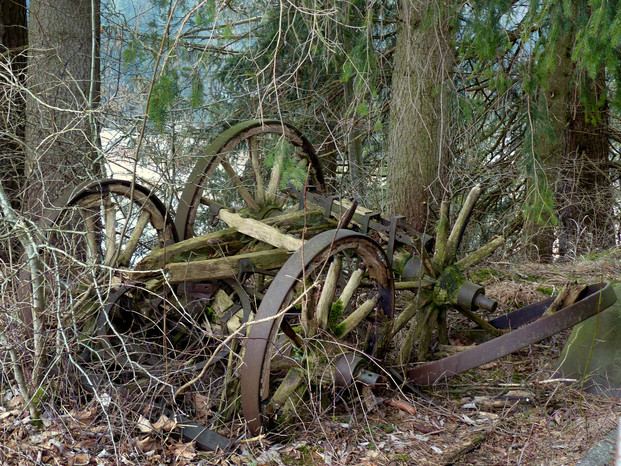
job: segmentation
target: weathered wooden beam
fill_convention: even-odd
[[[305,242],[290,235],[281,233],[278,229],[258,220],[250,218],[245,218],[240,215],[225,209],[220,209],[217,216],[230,227],[234,228],[241,233],[269,244],[278,248],[283,248],[293,252],[301,248]]]
[[[215,255],[222,252],[227,253],[234,253],[246,243],[241,241],[242,237],[235,229],[231,228],[188,239],[175,244],[153,250],[136,265],[135,270],[139,271],[154,270],[161,269],[168,263],[179,261],[181,257],[185,261],[194,256],[197,258]]]
[[[239,262],[242,260],[249,260],[253,265],[257,269],[271,270],[280,268],[289,257],[291,253],[284,249],[271,249],[271,250],[242,254],[215,259],[190,261],[182,263],[175,263],[167,264],[164,270],[166,274],[167,282],[174,284],[184,282],[213,280],[237,277],[239,269]]]
[[[241,233],[234,227],[199,236],[182,241],[173,245],[169,245],[164,248],[157,248],[144,257],[134,269],[138,271],[155,270],[161,269],[168,263],[211,258],[215,256],[222,256],[235,254],[245,246],[249,244],[249,238]],[[277,216],[264,219],[259,222],[267,225],[286,229],[295,228],[301,228],[307,225],[314,225],[324,222],[327,228],[331,226],[331,221],[323,218],[321,209],[308,209],[307,212],[299,211],[287,212]]]

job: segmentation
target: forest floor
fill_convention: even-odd
[[[271,464],[276,465],[339,464],[378,465],[382,464],[574,465],[599,441],[616,426],[621,413],[621,400],[592,395],[577,386],[568,386],[553,379],[555,367],[570,329],[541,342],[435,386],[410,392],[386,390],[377,392],[363,391],[365,410],[336,415],[320,423],[290,426],[282,438],[266,437],[243,440],[233,452],[200,452],[194,444],[175,440],[175,423],[161,419],[159,425],[127,430],[136,434],[110,441],[108,425],[96,407],[76,409],[62,417],[48,420],[41,429],[31,426],[20,395],[12,395],[5,375],[0,391],[0,465],[58,464],[69,465],[105,464],[194,465],[221,464]],[[499,314],[545,299],[569,280],[587,284],[621,281],[621,250],[616,250],[590,259],[552,265],[492,263],[477,271],[472,280],[485,285],[487,294],[499,301]]]

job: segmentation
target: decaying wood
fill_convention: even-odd
[[[428,292],[424,294],[418,293],[415,298],[397,317],[393,328],[393,332],[396,333],[401,330],[410,319],[412,319],[418,310],[421,309],[431,301],[431,296]]]
[[[153,250],[138,263],[135,268],[136,271],[158,270],[162,268],[168,263],[192,260],[205,259],[220,256],[226,256],[238,253],[248,242],[248,238],[240,233],[233,227],[188,239],[175,244]],[[306,225],[315,225],[323,222],[328,229],[330,224],[324,221],[321,215],[322,211],[318,209],[311,209],[306,212],[302,211],[289,212],[273,217],[262,220],[263,224],[285,229],[300,228]]]
[[[208,257],[217,254],[221,251],[228,252],[222,249],[224,244],[232,241],[241,239],[241,235],[233,228],[228,229],[222,230],[188,239],[175,244],[155,249],[146,256],[136,265],[135,270],[138,271],[155,270],[163,268],[167,263],[179,261],[181,259],[186,260],[190,257]]]
[[[425,279],[420,280],[395,282],[395,290],[409,290],[428,289],[432,289],[435,283],[433,280]]]
[[[249,209],[254,212],[258,212],[260,209],[260,207],[252,196],[246,189],[242,182],[237,175],[235,171],[227,160],[220,154],[221,165],[226,172],[229,178],[244,201]]]
[[[139,218],[126,244],[124,249],[119,257],[118,262],[119,266],[128,266],[139,242],[140,238],[150,219],[151,215],[148,211],[144,210],[140,214]]]
[[[327,328],[328,321],[337,285],[338,279],[340,275],[342,263],[342,258],[338,255],[330,264],[317,305],[315,317],[318,327],[323,329]]]
[[[292,395],[305,379],[303,375],[299,370],[291,368],[274,393],[266,409],[268,413],[273,412],[282,406],[290,399]]]
[[[356,269],[351,275],[338,300],[341,302],[343,310],[347,309],[347,308],[354,293],[358,288],[363,278],[365,273],[365,269]]]
[[[271,170],[271,174],[266,193],[265,197],[266,201],[270,202],[274,201],[278,187],[279,187],[283,162],[284,162],[284,151],[280,150],[277,155]]]
[[[446,243],[446,249],[444,261],[445,263],[454,261],[459,243],[473,209],[482,191],[481,185],[477,184],[470,192],[463,206],[460,211]]]
[[[506,239],[504,236],[497,236],[480,248],[470,254],[464,258],[456,262],[455,265],[461,270],[465,270],[470,267],[478,263],[493,253],[496,249],[504,244]]]
[[[441,268],[445,262],[446,256],[446,247],[449,231],[449,217],[450,199],[443,199],[440,210],[440,217],[437,224],[437,229],[435,245],[435,252],[434,257],[435,267]]]
[[[433,303],[430,303],[417,310],[415,322],[411,325],[404,342],[399,352],[398,359],[398,364],[403,366],[407,365],[410,359],[415,343],[418,343],[419,359],[423,359],[419,356],[426,354],[428,350],[418,340],[427,328],[428,331],[430,328],[428,324],[433,313],[435,313],[436,308]],[[429,331],[429,337],[431,336]]]
[[[379,299],[377,296],[366,301],[362,304],[336,327],[334,331],[337,337],[341,338],[345,336],[360,324],[375,308]]]
[[[290,252],[284,249],[271,249],[271,250],[242,254],[216,259],[192,261],[183,263],[174,263],[166,265],[164,269],[168,282],[172,284],[177,284],[186,281],[205,281],[237,277],[239,270],[239,261],[243,259],[250,260],[254,267],[258,269],[271,270],[279,268],[283,265],[290,255]]]
[[[265,190],[263,182],[263,177],[261,173],[261,166],[258,155],[259,149],[258,144],[258,140],[256,136],[251,136],[248,141],[250,154],[251,154],[251,163],[253,171],[256,184],[256,195],[258,204],[263,205],[265,204]]]
[[[246,235],[264,242],[278,248],[283,248],[293,252],[301,248],[304,243],[304,241],[282,233],[274,227],[268,225],[263,222],[249,218],[244,218],[240,215],[232,212],[227,209],[220,209],[218,214],[219,218],[229,226]]]
[[[542,317],[545,317],[552,314],[573,304],[578,300],[581,293],[585,290],[586,286],[584,285],[579,285],[575,283],[566,283],[563,287],[553,302],[544,313]]]

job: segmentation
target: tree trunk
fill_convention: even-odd
[[[28,80],[26,85],[32,94],[27,99],[27,115],[26,136],[27,152],[26,169],[28,188],[25,201],[30,215],[34,218],[57,197],[60,191],[97,172],[93,164],[97,138],[97,129],[93,112],[99,101],[99,0],[30,0],[30,9]]]
[[[20,205],[18,193],[23,182],[24,162],[23,144],[25,127],[25,100],[23,90],[23,85],[25,80],[26,58],[26,48],[28,41],[26,7],[26,0],[5,0],[0,5],[0,158],[0,181],[4,187],[14,209],[19,210]]]
[[[540,91],[540,112],[534,112],[535,127],[533,131],[531,150],[535,151],[530,158],[532,165],[529,170],[527,205],[527,213],[525,221],[524,238],[526,255],[529,260],[548,262],[553,258],[553,245],[555,238],[554,225],[557,212],[555,198],[556,185],[559,178],[559,168],[562,158],[564,133],[567,129],[572,92],[572,80],[575,66],[571,60],[573,31],[569,30],[555,43],[556,58],[553,70],[548,77],[547,83]]]
[[[392,214],[406,215],[408,225],[421,232],[432,232],[435,218],[430,212],[437,211],[446,186],[449,145],[448,129],[449,123],[449,101],[451,93],[451,75],[454,65],[454,54],[452,47],[453,32],[450,27],[450,15],[444,6],[428,0],[402,0],[400,4],[400,19],[393,65],[392,95],[388,141],[388,208]]]
[[[553,256],[553,242],[558,239],[558,255],[581,254],[599,248],[603,249],[614,245],[614,225],[612,215],[612,200],[611,183],[606,170],[609,150],[608,129],[609,122],[607,105],[598,103],[606,101],[604,69],[594,80],[578,69],[572,59],[575,32],[571,27],[556,44],[556,63],[541,93],[545,110],[539,124],[539,130],[535,134],[533,147],[542,166],[539,176],[544,176],[553,192],[554,211],[558,220],[556,232],[552,223],[544,218],[537,222],[531,217],[525,228],[528,258],[532,260],[549,261]],[[538,203],[535,173],[530,181],[531,203]],[[589,112],[582,100],[586,94],[592,105]]]
[[[614,246],[614,219],[612,207],[613,189],[608,173],[609,141],[608,105],[588,111],[578,98],[577,93],[569,109],[570,117],[564,134],[563,155],[559,171],[557,194],[559,224],[559,254],[564,255],[577,255]],[[588,90],[590,99],[599,102],[606,102],[605,77],[603,69],[595,79],[590,79],[584,72],[579,80]]]

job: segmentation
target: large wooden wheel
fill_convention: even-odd
[[[49,244],[59,252],[56,256],[62,265],[59,278],[64,281],[66,285],[71,286],[79,281],[78,273],[99,276],[103,274],[112,274],[131,268],[143,257],[154,248],[172,244],[178,240],[173,222],[162,202],[145,187],[122,180],[108,179],[84,183],[73,189],[66,191],[44,214],[44,224]]]
[[[295,127],[277,120],[254,120],[237,124],[224,132],[210,144],[195,166],[184,188],[176,214],[176,226],[179,239],[186,239],[208,232],[210,212],[206,205],[213,201],[233,210],[243,210],[255,218],[262,219],[286,207],[290,203],[281,191],[289,182],[299,187],[309,184],[322,191],[324,183],[321,167],[312,145]]]
[[[369,237],[347,230],[330,230],[308,241],[303,248],[290,258],[275,278],[261,303],[247,339],[241,375],[241,387],[243,413],[253,434],[257,434],[271,426],[274,421],[308,420],[309,416],[319,416],[341,396],[348,386],[353,387],[365,364],[371,365],[391,324],[394,305],[394,288],[392,272],[385,254],[379,245]]]

